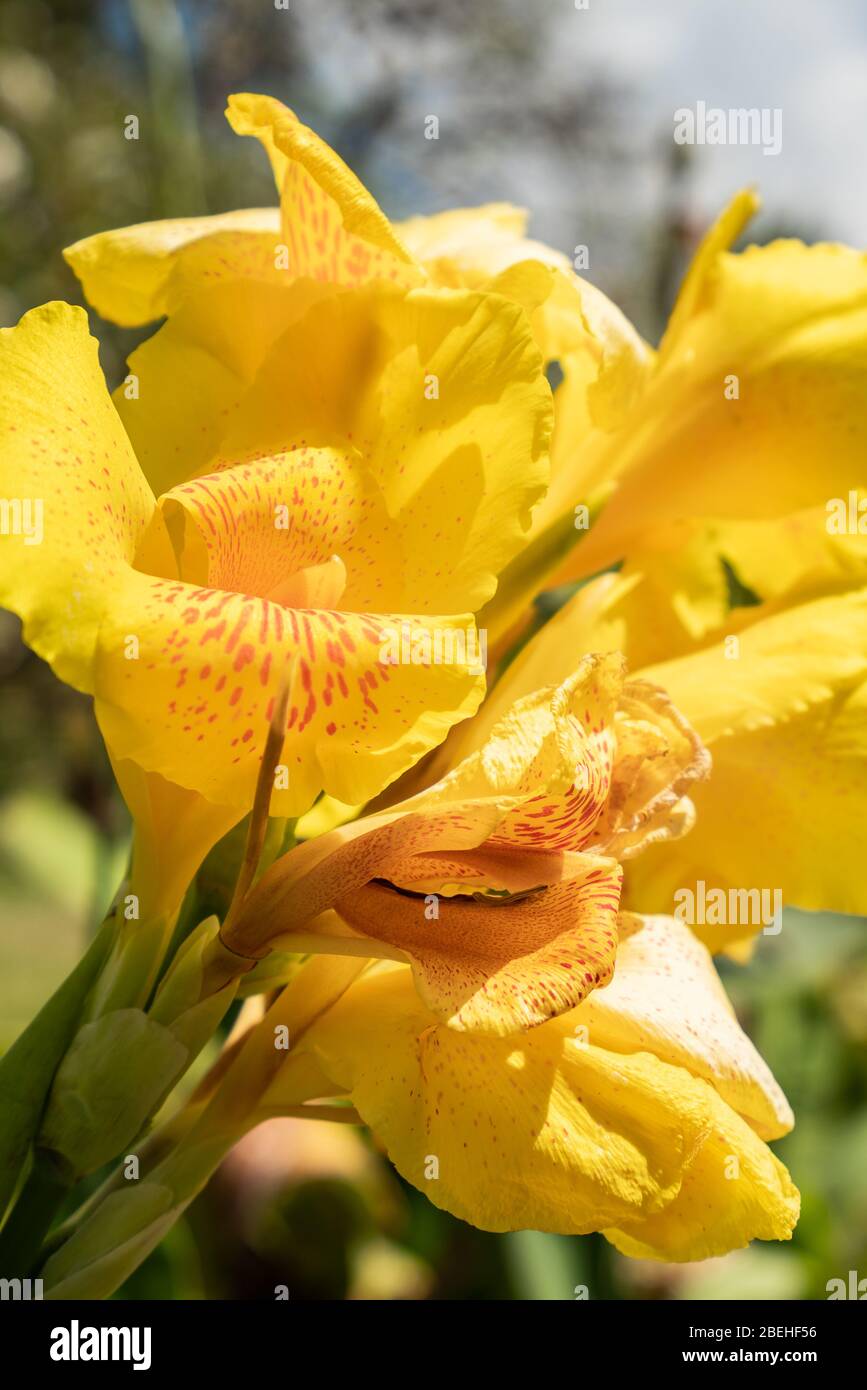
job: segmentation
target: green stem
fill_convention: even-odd
[[[35,1266],[44,1240],[58,1211],[69,1192],[69,1183],[59,1174],[56,1164],[46,1151],[36,1149],[31,1170],[18,1199],[0,1235],[0,1269],[5,1277],[27,1277]]]

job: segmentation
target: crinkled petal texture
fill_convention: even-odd
[[[336,1087],[346,1091],[403,1176],[437,1205],[485,1230],[529,1228],[573,1234],[601,1230],[626,1252],[668,1260],[700,1260],[746,1244],[753,1239],[787,1239],[797,1219],[798,1200],[787,1174],[748,1121],[757,1114],[766,1133],[782,1134],[792,1119],[773,1080],[734,1020],[707,954],[680,925],[668,920],[629,922],[613,984],[570,1012],[519,1037],[495,1038],[447,1029],[423,1006],[404,967],[380,966],[362,977],[308,1033],[302,1047],[311,1050]]]
[[[806,567],[787,594],[763,604],[731,611],[723,634],[666,661],[670,628],[659,624],[654,586],[640,574],[604,576],[581,589],[523,650],[473,721],[474,727],[489,718],[489,702],[512,698],[544,681],[560,680],[569,668],[568,653],[577,647],[624,651],[635,666],[641,679],[664,687],[674,704],[689,720],[713,756],[713,775],[690,792],[697,816],[693,831],[675,844],[654,846],[627,867],[624,902],[637,910],[672,911],[678,890],[722,889],[726,896],[726,912],[707,912],[694,928],[714,950],[771,925],[752,897],[749,903],[729,897],[733,890],[766,890],[770,903],[777,889],[785,906],[861,914],[867,912],[867,894],[860,868],[867,853],[867,744],[865,740],[867,688],[867,589],[844,587],[857,580],[857,562],[829,546],[819,558],[807,552]],[[462,746],[465,736],[458,730],[437,759]]]
[[[277,341],[230,423],[220,446],[219,463],[280,451],[292,446],[339,447],[351,453],[379,490],[389,517],[400,521],[399,577],[367,590],[383,604],[398,604],[418,613],[476,610],[495,590],[497,572],[521,547],[529,530],[531,509],[546,487],[552,407],[542,361],[521,308],[501,296],[464,291],[396,290],[382,285],[330,293]]]
[[[138,398],[116,397],[120,413],[156,493],[170,491],[195,476],[246,463],[274,460],[301,446],[340,449],[354,480],[343,509],[365,502],[366,575],[360,558],[349,578],[352,607],[364,592],[376,611],[459,612],[477,609],[495,591],[497,573],[525,543],[533,506],[547,486],[552,407],[542,362],[521,307],[499,295],[460,291],[398,291],[385,286],[324,291],[307,280],[264,305],[258,293],[223,286],[189,302],[131,361],[139,380]],[[196,383],[192,417],[179,380]],[[370,511],[372,493],[382,501],[376,516]],[[233,324],[239,333],[231,349],[226,339]]]
[[[576,275],[566,255],[526,236],[527,210],[507,204],[498,203],[413,218],[397,225],[398,234],[435,284],[479,288],[528,260],[546,266],[552,272],[543,297],[534,314],[534,328],[546,361],[559,360],[566,376],[573,370],[582,375],[580,364],[586,365],[588,419],[607,428],[619,412],[614,399],[622,406],[634,394],[652,361],[652,354],[623,314],[594,286]]]
[[[99,375],[96,352],[81,312],[59,304],[34,312],[2,337],[3,494],[44,505],[44,538],[35,546],[23,534],[4,537],[3,600],[24,618],[28,640],[69,682],[95,694],[100,723],[114,759],[128,760],[228,807],[250,808],[261,750],[284,669],[293,670],[283,755],[289,786],[279,784],[271,806],[275,815],[303,812],[322,788],[354,805],[376,794],[477,706],[484,685],[470,613],[494,590],[497,569],[519,545],[532,503],[544,486],[551,399],[538,353],[519,308],[504,299],[470,294],[382,290],[342,293],[307,310],[302,331],[282,333],[236,409],[206,476],[182,477],[156,504]],[[412,657],[394,657],[394,634],[406,634]],[[438,401],[424,394],[428,368],[441,383]],[[440,659],[430,641],[438,633],[455,639]]]
[[[385,814],[356,821],[292,851],[268,871],[240,914],[230,945],[253,954],[333,907],[354,931],[400,949],[412,961],[417,987],[428,1005],[452,1027],[505,1034],[527,1028],[567,1008],[610,978],[614,960],[621,871],[613,860],[580,852],[593,835],[609,789],[612,754],[610,726],[624,673],[618,659],[588,661],[560,689],[539,692],[501,722],[484,749],[440,785]]]
[[[278,332],[294,315],[284,291],[299,285],[359,285],[372,282],[495,290],[526,310],[545,361],[559,360],[566,379],[557,394],[558,422],[554,487],[536,511],[535,532],[543,531],[575,490],[572,472],[581,436],[616,429],[652,366],[652,355],[623,315],[595,287],[576,276],[567,258],[525,235],[526,212],[503,203],[458,210],[393,226],[343,161],[288,109],[270,97],[243,94],[230,98],[227,114],[235,131],[258,138],[269,156],[281,199],[280,211],[257,210],[126,228],[80,241],[65,253],[89,297],[104,316],[132,324],[168,313],[170,323],[133,355],[130,366],[142,389],[120,388],[116,400],[147,475],[158,492],[178,481],[177,465],[196,472],[218,442],[225,415]],[[514,619],[526,598],[528,577],[522,572],[507,575],[488,626],[497,634]],[[168,414],[178,417],[171,450],[167,450],[162,420]],[[534,561],[534,572],[555,562],[545,545]]]
[[[265,874],[234,924],[230,946],[255,956],[331,908],[340,914],[316,925],[327,934],[344,926],[402,951],[411,960],[420,997],[451,1028],[507,1034],[531,1027],[570,1008],[610,979],[616,950],[615,922],[621,873],[613,853],[632,854],[645,843],[681,832],[687,822],[685,789],[705,771],[705,756],[694,734],[657,689],[625,682],[622,660],[615,656],[586,658],[568,680],[520,699],[494,724],[483,743],[434,786],[386,812],[347,824],[290,852]]]
[[[648,681],[626,681],[624,662],[602,625],[587,642],[576,619],[569,624],[558,614],[521,651],[486,698],[473,720],[455,729],[420,769],[404,778],[400,788],[411,791],[422,777],[439,779],[404,805],[453,796],[455,788],[495,786],[499,769],[519,769],[532,729],[574,699],[582,732],[593,728],[604,757],[602,763],[573,744],[576,734],[572,725],[548,744],[548,759],[555,756],[568,789],[558,805],[540,794],[519,817],[515,844],[533,845],[535,835],[541,847],[558,844],[567,851],[580,849],[628,859],[656,840],[677,838],[691,828],[694,808],[686,792],[709,775],[710,757],[699,736],[662,689]],[[607,654],[588,655],[570,677],[575,652],[607,647]],[[583,615],[591,585],[572,601]],[[524,755],[531,779],[539,776],[538,767]],[[598,581],[607,592],[609,579]]]
[[[444,287],[481,289],[522,263],[533,262],[550,270],[538,303],[533,303],[534,329],[547,361],[556,359],[589,386],[590,418],[607,428],[650,364],[651,355],[627,320],[599,291],[576,276],[566,256],[526,237],[527,211],[505,204],[490,204],[392,224],[366,189],[335,152],[282,103],[266,95],[240,94],[230,97],[226,115],[236,134],[258,138],[270,160],[280,198],[280,209],[252,209],[210,217],[164,221],[102,233],[75,244],[64,253],[93,305],[106,317],[129,325],[177,313],[186,298],[201,288],[221,281],[258,281],[272,289],[303,277],[330,284],[358,285],[377,279],[410,286],[428,282]]]

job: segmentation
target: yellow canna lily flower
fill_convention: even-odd
[[[422,1002],[406,965],[313,956],[278,995],[266,1014],[239,1020],[233,1044],[191,1100],[141,1145],[141,1177],[134,1190],[118,1177],[94,1196],[69,1239],[52,1252],[43,1270],[48,1298],[108,1296],[124,1281],[193,1199],[238,1138],[274,1115],[368,1123],[401,1173],[437,1205],[487,1230],[533,1228],[573,1234],[600,1230],[627,1255],[692,1261],[723,1253],[755,1239],[788,1239],[798,1216],[798,1192],[765,1143],[791,1128],[792,1113],[769,1071],[738,1026],[705,948],[676,920],[624,916],[616,980],[571,1011],[524,1033],[507,1037],[453,1029]],[[285,1031],[294,1041],[288,1056],[274,1046],[275,1034]]]
[[[556,396],[563,407],[557,436],[570,432],[576,415],[606,432],[615,428],[652,365],[652,353],[620,311],[591,284],[577,276],[566,256],[526,237],[527,211],[498,203],[393,224],[337,154],[280,102],[268,96],[241,94],[230,97],[226,114],[235,132],[257,138],[269,154],[281,207],[142,224],[90,236],[64,252],[88,299],[103,317],[130,327],[168,315],[168,323],[129,359],[137,394],[120,387],[114,399],[147,476],[161,490],[170,484],[163,441],[167,419],[179,434],[187,461],[216,448],[225,419],[277,337],[299,312],[300,291],[315,300],[318,286],[385,283],[496,291],[525,307],[545,362],[559,361],[565,379]],[[500,608],[525,595],[518,580],[500,599]],[[566,454],[558,444],[555,460]]]
[[[448,1027],[504,1035],[532,1027],[571,1007],[612,978],[622,859],[630,859],[650,844],[682,834],[693,824],[688,789],[709,770],[707,755],[690,728],[658,687],[626,680],[620,657],[587,657],[568,679],[517,700],[496,723],[481,746],[433,786],[384,813],[362,818],[296,848],[268,869],[223,937],[225,946],[254,959],[273,949],[383,955],[411,961],[420,998]]]
[[[551,489],[535,514],[531,550],[536,560],[523,592],[593,574],[626,557],[641,569],[666,554],[673,565],[684,544],[704,545],[710,559],[745,557],[761,567],[762,537],[791,518],[815,550],[828,538],[832,503],[842,518],[854,493],[857,531],[859,499],[867,481],[867,416],[864,387],[867,334],[867,256],[844,246],[783,240],[735,254],[729,250],[759,205],[753,192],[739,193],[705,237],[688,274],[655,359],[626,398],[616,426],[607,433],[571,402],[568,382],[559,387]],[[581,504],[589,506],[593,524],[573,529],[568,556],[562,553],[570,517]]]
[[[790,590],[765,604],[732,610],[723,629],[715,628],[704,643],[673,640],[674,610],[661,604],[653,573],[605,574],[581,589],[522,650],[472,721],[455,732],[424,769],[430,777],[479,746],[508,705],[543,682],[562,679],[576,650],[623,651],[637,678],[662,685],[707,746],[713,758],[713,775],[692,790],[697,822],[687,839],[648,852],[627,866],[624,902],[634,910],[673,911],[679,891],[722,890],[727,904],[733,891],[767,892],[771,904],[865,914],[867,901],[861,868],[866,851],[864,797],[867,754],[867,588],[850,588],[853,561],[830,549],[818,569],[809,553]],[[747,918],[716,910],[694,928],[715,951],[774,924],[751,903]],[[683,565],[684,594],[702,594],[696,572]]]
[[[785,1169],[763,1141],[783,1135],[792,1125],[791,1111],[764,1063],[738,1026],[706,950],[684,926],[668,917],[635,918],[623,917],[616,975],[604,991],[596,990],[571,1010],[518,1036],[493,1036],[452,1029],[418,996],[407,967],[384,961],[361,975],[304,1035],[293,1064],[297,1069],[308,1057],[349,1099],[403,1176],[438,1206],[486,1230],[535,1229],[575,1235],[600,1230],[625,1254],[674,1261],[707,1259],[759,1239],[788,1239],[798,1217],[798,1195]]]
[[[293,817],[309,807],[322,788],[351,804],[367,801],[477,707],[485,682],[472,615],[494,591],[497,572],[521,544],[532,503],[545,487],[551,395],[522,309],[499,296],[373,286],[357,291],[336,289],[312,305],[301,287],[291,329],[276,340],[244,397],[230,410],[219,448],[191,464],[169,430],[162,437],[163,487],[146,477],[106,391],[83,311],[58,303],[34,311],[0,337],[0,493],[39,514],[39,532],[4,537],[0,599],[23,618],[26,640],[69,683],[94,695],[97,718],[119,775],[138,803],[166,808],[173,794],[133,785],[136,767],[208,802],[198,856],[252,805],[259,759],[283,672],[294,662],[285,740],[271,813]],[[437,633],[455,638],[444,657],[430,654]],[[392,656],[396,637],[409,644],[410,660]],[[438,395],[425,395],[426,375],[438,382]]]

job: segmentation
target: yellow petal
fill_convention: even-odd
[[[369,193],[335,153],[280,102],[266,96],[240,95],[231,97],[226,115],[237,133],[258,137],[269,156],[282,197],[282,208],[249,209],[206,217],[151,222],[101,233],[77,242],[63,253],[82,284],[85,295],[102,316],[127,327],[175,313],[192,292],[219,281],[247,280],[264,282],[277,289],[302,276],[333,283],[359,283],[376,277],[405,284],[421,284],[424,276]]]
[[[322,787],[350,804],[367,800],[441,738],[451,723],[473,712],[482,693],[483,677],[465,653],[450,664],[383,664],[390,633],[406,624],[410,633],[472,628],[469,614],[427,617],[300,610],[242,588],[219,587],[251,577],[225,568],[226,554],[207,556],[208,575],[189,583],[161,561],[171,558],[163,511],[157,511],[100,377],[96,349],[82,311],[56,304],[34,312],[0,339],[3,367],[0,397],[2,491],[6,497],[44,505],[44,536],[33,546],[23,534],[3,537],[2,598],[24,618],[26,638],[63,678],[96,696],[96,712],[111,754],[243,814],[251,805],[256,773],[282,669],[297,657],[283,758],[289,785],[274,792],[274,814],[295,814],[306,809]],[[136,567],[162,557],[157,575]]]
[[[555,393],[555,431],[552,452],[552,486],[535,514],[533,536],[540,539],[562,517],[581,503],[594,508],[598,500],[605,496],[618,470],[611,460],[608,437],[625,423],[653,373],[654,355],[619,309],[593,285],[573,275],[561,274],[547,305],[548,317],[557,326],[550,331],[556,344],[563,378]],[[570,328],[578,317],[583,332]]]
[[[701,539],[708,557],[722,557],[732,567],[739,581],[763,601],[762,605],[741,609],[715,625],[717,630],[732,631],[732,618],[747,626],[771,613],[808,600],[861,587],[867,582],[867,533],[834,534],[829,528],[830,518],[827,506],[788,514],[773,520],[714,523],[701,528]],[[657,659],[679,654],[671,650],[659,653]]]
[[[695,789],[696,827],[684,841],[663,848],[654,846],[628,870],[629,903],[647,910],[670,910],[677,890],[723,889],[727,896],[723,920],[700,921],[695,928],[714,950],[770,924],[751,902],[729,907],[729,890],[767,890],[769,903],[777,890],[784,905],[857,913],[867,911],[861,864],[865,855],[865,711],[867,707],[867,590],[806,603],[752,624],[740,633],[735,657],[725,642],[654,667],[642,673],[664,685],[712,751],[714,768],[710,782]]]
[[[311,1030],[304,1041],[337,1087],[344,1088],[403,1176],[437,1205],[481,1228],[496,1231],[529,1228],[570,1234],[602,1229],[620,1244],[645,1238],[648,1249],[670,1248],[672,1258],[700,1258],[705,1247],[717,1254],[756,1238],[787,1238],[797,1216],[796,1198],[783,1170],[748,1125],[724,1103],[710,1084],[646,1052],[613,1051],[585,1040],[579,1019],[587,1005],[514,1039],[455,1032],[438,1023],[420,1002],[405,968],[385,966],[363,976]],[[724,1181],[725,1164],[731,1154],[740,1162],[740,1185]],[[627,1214],[611,1220],[612,1210]]]
[[[0,601],[23,618],[25,640],[68,682],[84,690],[93,690],[93,670],[100,630],[153,511],[154,501],[107,393],[99,365],[97,342],[89,336],[85,312],[65,304],[51,303],[28,313],[17,327],[0,332],[0,492],[9,511],[9,522],[0,538]]]
[[[124,326],[135,326],[175,312],[190,290],[202,284],[245,277],[273,282],[275,286],[285,282],[285,272],[278,268],[277,248],[281,240],[279,210],[265,207],[196,218],[154,221],[93,235],[65,249],[64,256],[81,283],[86,298],[103,317]]]
[[[632,387],[649,362],[649,351],[620,311],[591,284],[576,275],[566,255],[526,236],[527,210],[499,202],[410,219],[397,225],[403,240],[434,282],[442,286],[481,288],[517,266],[533,264],[550,268],[547,292],[533,309],[539,309],[534,325],[545,360],[563,360],[574,353],[593,362],[592,379],[600,378],[591,392],[593,418],[601,424],[613,417],[610,407],[630,376]]]
[[[153,526],[143,552],[160,582],[137,577],[116,601],[112,623],[136,634],[148,659],[142,680],[110,654],[103,670],[98,714],[116,753],[225,804],[249,795],[280,671],[293,652],[299,656],[284,759],[291,785],[275,794],[275,814],[303,812],[322,786],[345,803],[363,802],[414,761],[478,703],[483,666],[466,609],[491,593],[499,566],[522,543],[531,504],[544,486],[551,398],[522,310],[498,296],[379,289],[331,292],[274,342],[248,391],[232,406],[209,474],[170,490],[157,523],[175,543],[172,563],[152,558]],[[274,510],[282,503],[292,511],[292,542],[274,528]],[[412,660],[383,656],[386,645],[406,632]],[[438,633],[453,638],[453,654],[424,656]],[[238,378],[250,372],[257,349],[240,346]],[[440,390],[425,395],[429,374]],[[445,607],[460,594],[461,608]]]
[[[606,1229],[603,1233],[621,1252],[629,1256],[679,1262],[709,1259],[747,1245],[752,1239],[789,1240],[799,1215],[800,1199],[786,1169],[749,1126],[714,1093],[709,1093],[712,1129],[687,1168],[679,1195],[665,1210],[640,1222],[621,1224],[619,1229]]]
[[[867,582],[867,535],[829,535],[824,507],[761,521],[681,521],[648,532],[621,571],[622,581],[635,580],[628,592],[623,589],[606,608],[606,617],[620,628],[632,668],[670,659],[740,631],[772,613],[814,598],[858,587]],[[731,608],[730,574],[759,600]]]
[[[454,287],[478,287],[517,259],[547,259],[554,264],[566,259],[545,247],[547,257],[529,254],[515,255],[515,251],[528,245],[525,238],[528,210],[505,203],[492,203],[471,208],[452,209],[438,214],[413,217],[397,224],[397,229],[404,243],[419,262],[424,264],[437,283]],[[533,243],[534,249],[539,250],[539,243]]]
[[[587,657],[560,686],[540,689],[508,706],[478,746],[439,781],[404,804],[407,808],[430,807],[466,800],[499,798],[505,813],[488,845],[518,850],[580,850],[598,841],[611,781],[614,745],[612,726],[623,683],[622,661],[615,655],[604,658]]]
[[[846,247],[782,241],[735,255],[719,250],[703,274],[700,290],[667,333],[653,380],[610,452],[617,461],[618,486],[602,515],[553,581],[592,572],[640,549],[644,535],[677,519],[761,520],[825,504],[867,484],[867,415],[864,386],[867,375],[867,257]]]
[[[308,812],[298,819],[295,828],[295,838],[300,842],[324,836],[334,829],[357,819],[364,809],[364,805],[349,805],[327,795],[322,795]]]
[[[95,682],[97,718],[115,758],[126,758],[218,803],[249,809],[281,672],[297,657],[290,693],[287,732],[280,759],[285,782],[278,782],[271,803],[272,815],[296,815],[307,809],[323,787],[343,802],[366,801],[443,737],[451,723],[472,713],[481,695],[482,677],[469,673],[466,663],[440,666],[382,665],[390,629],[406,624],[411,634],[428,628],[412,615],[377,615],[288,609],[265,598],[144,576],[131,570],[100,631],[101,659]],[[138,638],[139,661],[124,659],[125,634]],[[429,620],[444,629],[456,625],[453,617]]]
[[[662,689],[646,681],[627,681],[621,693],[613,730],[615,746],[610,791],[592,846],[621,860],[632,859],[649,845],[681,836],[693,827],[694,809],[687,793],[710,774],[710,755],[691,726]]]
[[[362,978],[305,1038],[304,1046],[311,1049],[334,1082],[349,1091],[354,1105],[388,1152],[399,1172],[438,1206],[485,1230],[534,1229],[583,1234],[655,1209],[674,1197],[685,1161],[706,1132],[706,1101],[700,1084],[646,1055],[628,1057],[577,1044],[561,1019],[517,1037],[503,1038],[459,1032],[438,1023],[417,996],[407,969],[398,968]],[[685,1081],[669,1107],[663,1084],[670,1074]]]
[[[588,646],[616,647],[597,620],[608,595],[630,588],[613,575],[582,591],[523,648],[496,685],[471,723],[456,729],[415,777],[441,778],[415,801],[441,796],[454,785],[470,786],[470,776],[498,767],[498,750],[502,749],[506,768],[531,741],[533,732],[551,711],[573,713],[587,727],[597,727],[604,754],[600,772],[593,774],[594,759],[588,750],[569,745],[576,732],[567,720],[559,743],[564,771],[581,769],[580,787],[594,788],[592,818],[588,802],[582,807],[569,780],[564,803],[553,805],[551,795],[537,794],[540,843],[553,848],[558,842],[549,828],[578,812],[582,835],[568,835],[560,846],[630,858],[654,841],[684,834],[692,826],[692,806],[686,796],[693,783],[708,776],[709,758],[694,730],[660,688],[646,681],[623,682],[623,662],[618,652],[585,658],[575,676],[564,676],[575,654]],[[583,632],[595,624],[597,641],[586,643]],[[593,714],[582,701],[581,691],[592,695]],[[534,761],[534,776],[541,778],[540,762]],[[514,814],[528,825],[526,810]]]
[[[709,954],[688,928],[671,917],[639,917],[623,914],[615,978],[604,991],[594,991],[572,1015],[574,1022],[586,1026],[588,1039],[596,1045],[618,1052],[651,1052],[660,1059],[707,1080],[731,1108],[746,1119],[763,1139],[777,1139],[790,1130],[794,1122],[790,1107],[770,1071],[739,1026]]]
[[[276,286],[254,280],[226,281],[190,294],[161,328],[129,356],[129,377],[115,390],[114,401],[143,470],[157,495],[207,470],[238,407],[272,346],[324,291],[311,282]]]
[[[404,284],[419,284],[424,277],[376,201],[337,154],[289,109],[275,99],[262,95],[241,94],[230,97],[226,115],[237,134],[254,136],[262,141],[272,162],[281,196],[282,230],[288,252],[288,273],[338,284],[359,284],[376,277]]]
[[[717,269],[719,255],[727,251],[736,242],[759,209],[760,201],[754,189],[745,187],[736,194],[705,233],[685,277],[677,298],[663,343],[666,348],[683,327],[701,308],[713,291],[713,282]]]
[[[547,484],[551,401],[540,358],[522,309],[499,296],[459,291],[400,291],[374,285],[358,291],[335,291],[318,303],[274,345],[249,392],[241,402],[219,449],[223,460],[277,454],[300,443],[345,449],[354,455],[380,489],[389,515],[400,520],[400,551],[396,559],[404,573],[399,607],[416,613],[473,611],[494,592],[498,571],[522,545],[530,525],[530,509]]]
[[[565,349],[588,336],[577,293],[570,294],[567,282],[576,280],[565,255],[526,237],[527,210],[500,203],[412,218],[397,225],[402,238],[435,285],[456,288],[495,288],[501,293],[523,301],[532,316],[536,337],[546,362],[558,357]],[[538,291],[527,301],[523,290],[531,276]]]
[[[530,600],[547,584],[593,572],[574,556],[586,552],[586,538],[576,552],[576,542],[582,537],[585,518],[579,507],[586,508],[595,529],[597,513],[614,486],[622,446],[619,431],[642,396],[653,366],[653,355],[623,315],[594,286],[555,265],[551,292],[530,318],[545,359],[557,358],[564,376],[554,394],[555,425],[551,448],[551,482],[546,494],[534,511],[531,532],[523,549],[504,570],[496,594],[480,616],[492,642],[505,642],[507,633],[518,636],[528,620]],[[491,286],[504,283],[502,274]]]

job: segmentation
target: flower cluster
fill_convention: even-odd
[[[93,308],[120,325],[165,321],[131,356],[126,380],[109,396],[83,310],[50,303],[0,335],[0,493],[40,503],[40,538],[2,537],[0,600],[22,617],[26,641],[68,683],[89,694],[136,831],[129,878],[88,956],[1,1064],[15,1119],[0,1147],[0,1207],[8,1202],[7,1249],[15,1251],[27,1169],[62,1194],[133,1146],[141,1167],[133,1186],[112,1177],[39,1261],[51,1297],[108,1296],[155,1244],[239,1137],[274,1114],[351,1119],[369,1126],[401,1173],[440,1206],[486,1230],[602,1231],[626,1255],[693,1261],[793,1231],[799,1196],[768,1144],[792,1127],[790,1107],[732,1013],[709,951],[746,955],[765,923],[746,912],[687,922],[674,907],[684,889],[779,893],[785,905],[862,912],[867,704],[867,537],[828,531],[825,500],[864,481],[867,260],[846,248],[786,242],[730,253],[756,202],[741,193],[701,244],[658,352],[560,254],[526,238],[524,213],[500,204],[392,224],[340,158],[276,100],[240,95],[228,105],[232,128],[261,142],[274,170],[279,207],[103,232],[65,252]],[[237,998],[248,999],[234,1033],[191,1101],[148,1135],[152,1119]],[[219,915],[198,918],[197,872],[207,857],[231,883]],[[570,595],[543,625],[532,600],[552,588]]]

